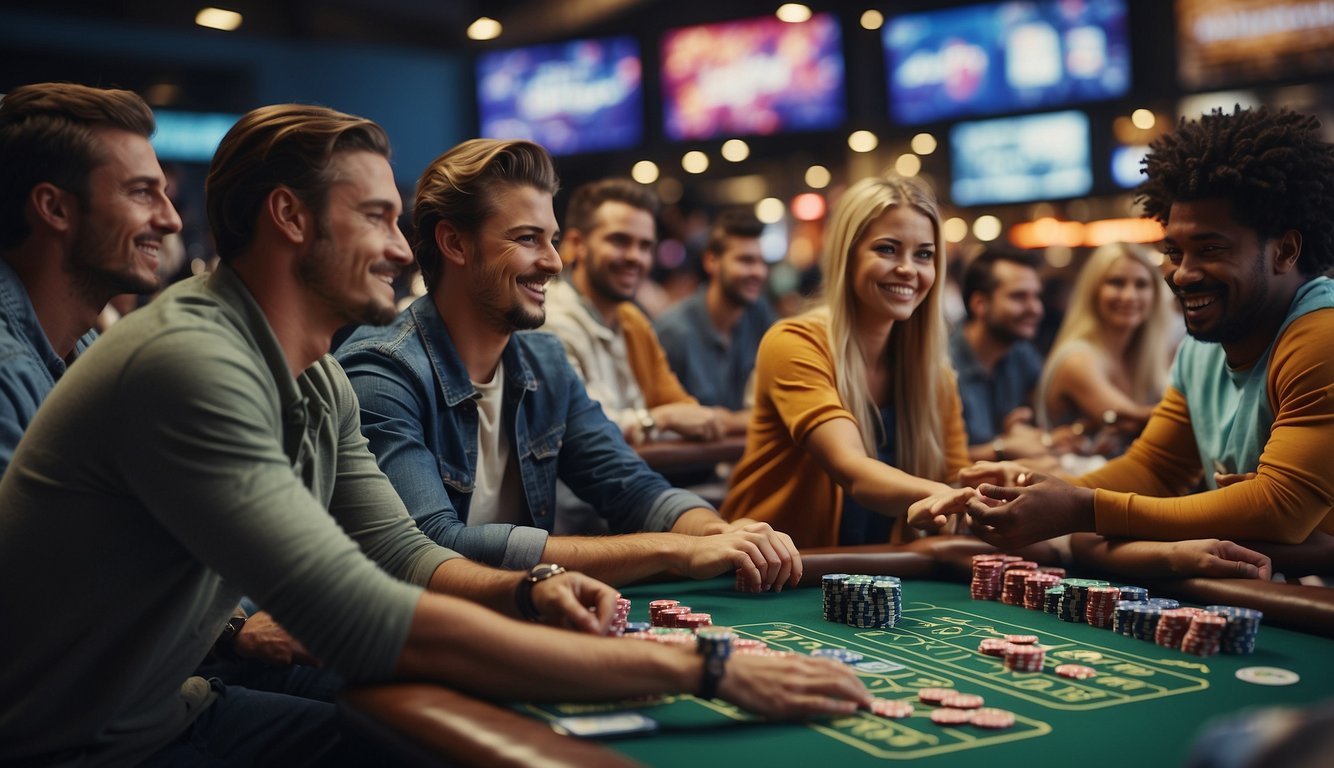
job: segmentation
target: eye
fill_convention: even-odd
[[[1182,252],[1176,248],[1164,248],[1162,251],[1163,255],[1174,265],[1179,265],[1182,258]]]
[[[927,261],[933,261],[934,259],[935,252],[927,249],[923,249],[916,252],[915,256],[918,260]]]
[[[891,243],[880,243],[873,246],[872,250],[877,253],[886,256],[891,256],[898,252],[895,245]]]

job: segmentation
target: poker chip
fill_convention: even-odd
[[[863,654],[858,652],[843,648],[834,648],[818,648],[810,652],[811,656],[816,657],[829,658],[847,664],[854,664],[863,660]]]
[[[661,626],[659,619],[660,611],[666,608],[675,607],[681,605],[679,600],[660,599],[649,602],[650,622],[652,626]]]
[[[961,693],[957,692],[945,697],[941,702],[941,705],[947,708],[964,709],[976,709],[982,707],[985,702],[982,696],[973,694]]]
[[[1220,648],[1225,654],[1249,654],[1254,652],[1258,631],[1263,615],[1261,611],[1242,607],[1213,605],[1205,608],[1206,612],[1226,616],[1228,623],[1220,637]]]
[[[979,555],[973,557],[972,572],[972,580],[970,586],[970,596],[975,600],[998,600],[1001,594],[1002,576],[1004,569],[1004,563],[1003,556],[995,555]],[[978,558],[989,558],[980,560]]]
[[[1004,640],[1009,644],[1026,645],[1032,645],[1038,643],[1039,638],[1035,635],[1030,635],[1010,634],[1004,636]]]
[[[1003,584],[1000,599],[1003,604],[1024,606],[1025,590],[1025,582],[1028,577],[1036,575],[1036,571],[1024,568],[1007,568],[1003,574]]]
[[[949,708],[934,709],[931,713],[932,722],[941,725],[965,725],[971,722],[973,718],[973,710]]]
[[[1025,579],[1023,605],[1030,610],[1043,610],[1046,590],[1059,583],[1061,577],[1051,574],[1037,572]]]
[[[919,701],[926,704],[938,705],[947,697],[955,693],[955,689],[932,687],[919,689],[917,696]]]
[[[1008,711],[996,708],[980,708],[972,712],[971,724],[977,727],[996,730],[1010,728],[1015,724],[1015,715]]]
[[[1148,603],[1136,605],[1132,612],[1132,636],[1140,640],[1149,641],[1154,641],[1156,636],[1156,628],[1163,609]]]
[[[989,656],[999,657],[1003,657],[1006,650],[1010,644],[1005,638],[986,638],[979,642],[979,652]]]
[[[847,607],[846,581],[850,574],[837,573],[823,575],[821,580],[822,592],[823,616],[825,620],[840,623],[846,623]]]
[[[678,627],[697,630],[701,628],[710,626],[712,622],[711,614],[703,613],[691,613],[680,615],[676,617],[676,623]]]
[[[625,634],[644,632],[652,628],[649,622],[627,622],[624,629]]]
[[[1101,628],[1112,628],[1115,613],[1115,606],[1120,597],[1120,588],[1111,586],[1090,586],[1088,590],[1085,611],[1085,621],[1091,626]]]
[[[1234,675],[1239,679],[1252,684],[1271,686],[1283,686],[1295,684],[1300,681],[1300,677],[1296,672],[1282,668],[1262,666],[1239,668]]]
[[[911,702],[907,701],[876,698],[872,700],[871,712],[878,716],[896,719],[906,718],[912,716],[915,710]]]
[[[1096,677],[1097,671],[1093,668],[1088,666],[1075,664],[1062,664],[1055,667],[1055,673],[1059,676],[1071,679],[1082,680]]]
[[[679,605],[660,609],[656,616],[656,622],[654,626],[669,628],[673,628],[677,627],[677,617],[691,613],[692,609],[689,606]]]
[[[1141,604],[1139,601],[1121,600],[1116,603],[1113,616],[1112,631],[1117,634],[1127,636],[1133,636],[1133,619],[1135,607]]]
[[[1012,644],[1005,650],[1004,663],[1004,668],[1013,672],[1028,673],[1041,672],[1045,657],[1045,651],[1041,646]]]
[[[1150,598],[1147,602],[1151,605],[1164,610],[1175,609],[1179,608],[1180,604],[1178,600],[1167,598]]]
[[[1161,611],[1158,624],[1155,631],[1154,640],[1157,645],[1170,648],[1180,648],[1182,640],[1190,626],[1194,613],[1194,609],[1186,608],[1175,608]]]
[[[1184,652],[1203,657],[1211,656],[1217,654],[1221,647],[1222,636],[1228,624],[1227,617],[1214,613],[1202,612],[1195,615],[1191,618],[1190,625],[1181,641],[1181,648]]]

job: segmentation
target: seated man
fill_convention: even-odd
[[[764,224],[750,211],[735,210],[722,213],[711,227],[703,253],[702,265],[710,281],[691,296],[662,314],[654,325],[670,366],[688,392],[704,405],[718,408],[728,434],[744,434],[749,420],[747,392],[761,338],[777,317],[764,296],[768,269],[759,244]]]
[[[0,102],[0,233],[0,477],[4,474],[21,436],[57,380],[94,339],[96,318],[113,296],[125,293],[150,293],[158,289],[157,256],[166,235],[180,231],[181,221],[165,192],[166,182],[149,139],[156,127],[152,112],[137,94],[64,83],[40,83],[13,88]]]
[[[690,439],[715,440],[724,433],[723,421],[715,409],[703,406],[686,392],[673,372],[648,318],[631,300],[649,269],[656,240],[655,216],[659,202],[650,190],[628,179],[613,178],[583,185],[573,192],[567,211],[560,257],[570,268],[569,280],[552,281],[547,294],[547,329],[559,338],[589,394],[633,443],[652,438],[658,431],[671,431]]]
[[[228,131],[215,154],[206,185],[210,224],[223,264],[217,273],[183,281],[111,328],[59,382],[29,429],[0,485],[0,582],[0,613],[21,618],[23,631],[0,632],[0,760],[39,764],[301,764],[336,746],[333,704],[274,693],[250,691],[191,676],[243,593],[254,598],[322,660],[353,682],[401,678],[437,680],[489,698],[605,698],[673,691],[710,691],[764,714],[847,712],[871,699],[854,675],[831,663],[739,656],[721,670],[677,649],[588,636],[512,621],[483,606],[599,632],[610,620],[616,593],[597,581],[544,564],[527,576],[473,564],[421,535],[367,449],[350,385],[327,351],[334,331],[347,322],[388,322],[393,316],[392,278],[412,257],[396,221],[401,208],[383,131],[375,123],[322,108],[287,105],[255,109]]]
[[[802,561],[790,539],[763,523],[740,521],[729,526],[699,496],[674,488],[646,466],[585,391],[556,338],[544,333],[515,333],[543,325],[546,288],[562,267],[554,243],[558,233],[552,203],[558,180],[547,151],[532,142],[477,139],[463,143],[435,160],[419,181],[414,206],[414,249],[429,291],[385,328],[359,328],[337,352],[362,407],[362,427],[372,450],[422,530],[434,540],[479,561],[507,568],[526,568],[542,561],[558,561],[617,584],[665,571],[706,578],[737,567],[755,590],[797,583]],[[610,537],[548,537],[561,513],[555,502],[557,479],[595,507],[615,531],[635,535]]]
[[[1205,116],[1153,142],[1145,166],[1147,179],[1138,190],[1145,212],[1165,225],[1163,248],[1170,266],[1166,280],[1182,306],[1189,335],[1177,352],[1169,388],[1142,433],[1125,454],[1071,484],[1051,477],[1022,487],[979,486],[994,503],[970,502],[975,532],[1000,546],[1012,547],[1074,531],[1094,531],[1108,537],[1167,540],[1215,537],[1250,542],[1304,543],[1316,532],[1334,533],[1334,476],[1328,471],[1334,450],[1334,368],[1327,359],[1334,344],[1334,281],[1322,276],[1334,263],[1334,192],[1328,182],[1334,172],[1334,146],[1321,140],[1318,120],[1289,111],[1260,108]],[[972,482],[987,480],[1024,485],[1023,469],[1010,465],[982,465],[965,473]],[[1209,490],[1186,496],[1203,478]]]

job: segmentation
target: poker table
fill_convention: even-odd
[[[497,706],[428,684],[402,684],[353,689],[339,703],[350,724],[422,765],[445,758],[458,765],[721,765],[762,761],[774,765],[882,766],[910,761],[914,766],[1037,765],[1071,762],[1085,766],[1182,765],[1201,729],[1216,717],[1263,705],[1308,706],[1334,694],[1334,602],[1318,589],[1215,580],[1146,585],[1154,595],[1181,594],[1184,604],[1245,604],[1269,609],[1253,654],[1200,657],[1022,607],[971,599],[959,566],[964,550],[888,552],[859,549],[807,554],[804,587],[766,594],[737,593],[732,579],[660,582],[622,589],[632,601],[631,621],[646,621],[649,600],[672,598],[774,648],[805,653],[824,647],[847,648],[864,655],[858,673],[876,697],[916,702],[918,689],[938,686],[983,696],[987,705],[1014,712],[1016,724],[1003,730],[935,725],[930,718],[931,706],[917,703],[915,715],[898,721],[864,713],[805,723],[766,723],[722,701],[677,694],[649,701],[588,704],[518,703]],[[860,629],[823,620],[818,578],[827,572],[890,574],[902,577],[902,619],[891,629]],[[658,722],[657,733],[599,741],[557,736],[548,723],[559,716],[622,712],[639,712]],[[1001,660],[978,652],[981,638],[1032,633],[1046,649],[1046,666],[1041,674],[1005,671]],[[1079,681],[1053,675],[1055,665],[1072,662],[1094,668],[1097,676]],[[1270,684],[1296,675],[1298,681],[1283,685]]]

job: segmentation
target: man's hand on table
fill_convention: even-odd
[[[689,440],[714,441],[722,437],[725,432],[723,421],[717,412],[712,408],[691,403],[672,403],[652,408],[651,414],[658,430],[674,432]]]
[[[1258,579],[1266,581],[1272,579],[1272,565],[1268,556],[1228,540],[1210,539],[1164,542],[1169,549],[1168,559],[1171,570],[1182,577],[1198,577]]]
[[[728,526],[726,531],[705,536],[690,537],[683,540],[682,563],[677,567],[681,574],[693,578],[711,578],[733,569],[740,571],[740,577],[752,592],[769,591],[780,591],[786,586],[796,586],[803,572],[801,558],[796,546],[787,534],[775,530],[767,523],[741,519]]]
[[[233,651],[239,657],[281,666],[299,664],[316,666],[320,663],[301,643],[293,637],[265,611],[259,611],[247,618],[233,640]]]
[[[567,571],[556,576],[537,582],[532,589],[532,600],[543,623],[598,635],[605,634],[613,617],[619,592],[610,586],[578,572]]]
[[[772,719],[791,720],[853,713],[859,707],[870,707],[872,696],[855,673],[843,664],[829,660],[802,655],[788,656],[767,656],[735,655],[729,659],[718,689],[720,697],[745,709]]]

